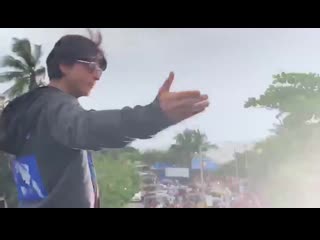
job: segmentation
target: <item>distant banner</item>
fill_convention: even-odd
[[[174,177],[189,178],[189,168],[166,168],[165,171],[165,176],[168,177]]]

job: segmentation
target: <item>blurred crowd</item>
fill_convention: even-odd
[[[256,195],[249,191],[244,180],[233,178],[207,178],[205,182],[202,184],[199,178],[195,177],[192,181],[183,184],[178,180],[163,179],[155,183],[155,187],[151,191],[147,191],[140,195],[145,208],[257,208],[261,207],[261,203]]]

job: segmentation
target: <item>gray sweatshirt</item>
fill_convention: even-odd
[[[173,125],[161,110],[158,99],[146,106],[137,106],[133,108],[126,107],[120,110],[88,111],[83,109],[76,98],[52,87],[43,87],[34,90],[12,101],[4,110],[0,119],[0,150],[7,152],[16,156],[11,166],[12,171],[17,188],[20,207],[55,208],[88,208],[99,207],[99,191],[91,152],[107,148],[120,148],[124,147],[135,139],[148,139],[167,127]]]

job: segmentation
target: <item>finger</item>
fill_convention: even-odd
[[[189,114],[192,115],[189,117],[196,115],[205,111],[210,104],[209,102],[208,104],[205,104],[202,108],[200,107],[195,108],[197,109],[193,109],[193,112]]]
[[[172,107],[176,109],[177,109],[177,111],[185,112],[189,112],[191,111],[193,106],[197,103],[199,102],[199,98],[188,98],[186,99],[185,99],[178,101],[175,102]]]
[[[197,112],[202,110],[203,109],[207,108],[210,104],[208,100],[204,100],[206,101],[197,102],[199,103],[194,104],[192,108],[192,112]]]
[[[194,98],[198,98],[202,96],[201,95],[200,91],[182,91],[184,92],[180,92],[174,93],[173,98],[177,100],[182,100]]]
[[[159,94],[163,93],[165,90],[165,85],[167,84],[168,80],[168,78],[163,84],[159,90]]]
[[[159,91],[161,93],[165,92],[169,92],[174,79],[174,73],[172,72],[170,72],[169,76],[162,86]]]
[[[198,97],[189,98],[185,98],[179,101],[177,101],[177,105],[176,106],[182,109],[190,110],[193,106],[201,102],[208,100],[208,96],[206,95],[202,95]]]
[[[208,98],[209,98],[207,94],[204,94],[200,96],[200,99],[201,101],[208,100]]]

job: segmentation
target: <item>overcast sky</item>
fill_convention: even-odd
[[[111,109],[138,104],[147,104],[153,100],[159,88],[171,70],[177,74],[173,87],[173,91],[198,89],[209,95],[211,102],[210,108],[204,113],[192,119],[186,121],[161,133],[152,140],[138,141],[133,145],[143,149],[150,148],[163,148],[172,143],[173,136],[185,128],[198,128],[207,134],[212,143],[221,143],[226,141],[247,142],[258,140],[268,135],[270,129],[275,121],[274,114],[265,110],[251,109],[244,109],[243,106],[248,97],[256,97],[263,93],[266,88],[272,81],[272,75],[282,72],[311,72],[320,73],[320,29],[165,29],[115,29],[101,29],[104,40],[103,46],[107,54],[108,62],[108,69],[104,74],[90,97],[81,99],[82,105],[88,109]],[[42,44],[44,53],[43,62],[56,41],[64,34],[73,33],[87,34],[84,29],[19,29],[1,28],[0,33],[0,56],[9,53],[12,37],[27,37],[34,43]],[[4,91],[9,85],[1,84],[0,91]]]

